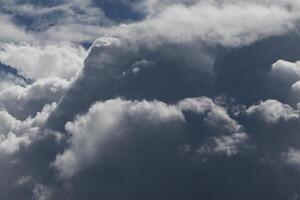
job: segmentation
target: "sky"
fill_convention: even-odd
[[[116,200],[218,200],[222,199],[239,200],[300,200],[300,2],[296,0],[39,0],[0,0],[0,199],[61,200],[83,200],[87,199]]]

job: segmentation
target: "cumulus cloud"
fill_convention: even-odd
[[[259,104],[249,107],[246,111],[247,115],[252,116],[254,116],[262,120],[267,123],[276,123],[280,121],[280,120],[287,121],[292,119],[296,119],[300,118],[298,112],[294,110],[291,106],[282,103],[276,100],[268,100],[266,101],[260,102]]]
[[[3,72],[3,78],[0,84],[0,155],[3,164],[0,169],[8,183],[0,182],[0,198],[8,199],[16,193],[20,196],[36,199],[82,199],[92,195],[96,198],[113,199],[191,199],[195,198],[212,199],[289,199],[298,191],[298,175],[289,176],[284,165],[280,170],[272,163],[282,155],[287,163],[298,165],[299,133],[299,111],[293,108],[294,100],[281,92],[285,89],[275,87],[277,83],[270,75],[271,62],[278,61],[272,65],[272,75],[297,94],[299,77],[298,62],[292,63],[284,60],[297,60],[297,45],[291,45],[300,39],[292,34],[298,30],[300,4],[294,0],[253,0],[225,0],[168,0],[156,1],[150,0],[86,1],[80,0],[46,1],[27,1],[5,1],[0,6],[0,20],[7,29],[0,36],[0,62],[16,70],[16,74]],[[53,130],[61,132],[55,134],[62,140],[55,141],[44,136]],[[87,53],[82,46],[86,46],[99,36]],[[109,13],[122,8],[122,20],[117,12]],[[220,100],[218,96],[225,96],[227,100]],[[248,155],[249,147],[256,147]],[[16,188],[11,189],[10,183],[15,183]],[[259,120],[268,125],[262,127]],[[233,94],[230,89],[236,89],[237,93]],[[207,162],[197,162],[202,158]]]
[[[300,81],[295,82],[292,86],[292,90],[297,94],[300,94]]]
[[[90,165],[107,153],[108,148],[116,148],[113,146],[118,146],[120,140],[127,140],[132,137],[136,137],[135,133],[145,129],[152,130],[143,134],[150,134],[154,137],[169,137],[165,132],[165,127],[176,127],[185,123],[185,112],[190,112],[202,116],[204,123],[211,127],[223,130],[225,135],[209,139],[214,141],[203,145],[206,154],[224,154],[230,156],[237,154],[240,150],[241,146],[249,139],[247,133],[237,133],[243,127],[230,117],[223,107],[214,104],[212,100],[206,97],[199,97],[182,100],[177,105],[169,105],[159,101],[130,101],[118,99],[110,100],[94,104],[85,115],[79,116],[72,122],[68,122],[65,127],[66,131],[71,135],[70,142],[70,146],[61,154],[57,156],[53,164],[58,171],[61,178],[69,178]],[[175,144],[174,149],[177,149]]]
[[[297,3],[292,4],[296,9],[290,10],[283,6],[274,4],[273,6],[263,4],[237,1],[233,2],[229,1],[219,3],[212,1],[200,1],[192,5],[188,6],[181,4],[175,4],[169,6],[158,14],[139,23],[124,25],[115,28],[113,34],[117,36],[131,40],[139,40],[144,41],[150,45],[158,45],[162,42],[186,43],[199,40],[211,44],[219,44],[227,46],[239,46],[251,43],[259,39],[274,35],[279,35],[295,28],[298,17],[297,7]]]
[[[15,85],[8,87],[0,92],[0,109],[5,110],[15,117],[21,119],[27,118],[29,116],[33,116],[42,109],[44,105],[59,101],[62,97],[68,88],[71,83],[63,79],[55,78],[49,78],[47,79],[38,79],[37,81],[30,85],[23,86]]]
[[[131,126],[143,128],[152,128],[156,126],[161,127],[175,123],[181,123],[184,121],[184,117],[180,110],[174,106],[169,106],[161,102],[150,102],[144,101],[140,102],[132,101],[126,101],[119,99],[96,103],[96,104],[91,107],[86,115],[77,117],[75,121],[66,124],[66,129],[71,135],[70,147],[62,154],[58,155],[53,165],[59,170],[59,175],[66,178],[71,177],[77,172],[94,162],[97,157],[105,152],[108,147],[119,140],[126,140],[126,137],[130,137],[130,135],[133,130]],[[146,133],[150,135],[155,133]]]
[[[70,120],[79,112],[86,112],[90,105],[97,101],[101,101],[116,97],[124,97],[131,99],[163,100],[165,102],[180,100],[184,97],[204,95],[208,93],[208,89],[211,85],[213,80],[211,71],[207,69],[212,67],[212,63],[206,60],[210,57],[205,55],[200,49],[195,54],[192,48],[186,47],[187,50],[182,49],[182,46],[169,46],[163,47],[158,51],[140,46],[133,49],[131,44],[119,38],[111,37],[103,37],[96,40],[90,50],[87,58],[84,62],[85,66],[80,77],[75,81],[73,86],[67,93],[59,104],[57,112],[51,116],[49,122],[60,123],[59,127],[63,129],[63,122]],[[133,76],[129,72],[138,65],[141,69],[138,73]],[[76,105],[80,104],[80,106],[69,107],[70,104]],[[174,91],[174,83],[179,86]],[[194,84],[197,80],[203,84]],[[162,91],[152,89],[160,87]],[[204,79],[199,80],[199,76]],[[141,85],[141,81],[145,83]],[[172,51],[175,49],[179,51]]]
[[[55,108],[56,104],[54,103],[50,105],[45,105],[42,111],[37,113],[35,117],[32,118],[30,117],[23,121],[18,120],[5,111],[0,111],[0,126],[1,124],[0,133],[0,153],[9,154],[15,153],[17,151],[23,146],[24,147],[28,146],[31,142],[41,137],[40,131],[44,124],[50,112]]]
[[[220,106],[215,104],[212,100],[206,97],[202,97],[198,98],[191,98],[180,101],[178,105],[180,109],[184,111],[195,112],[199,114],[205,114],[205,116],[204,121],[209,125],[220,129],[224,129],[228,132],[230,133],[234,133],[240,131],[242,127],[236,121],[232,119],[224,108]]]
[[[272,65],[272,72],[275,77],[280,80],[283,81],[290,86],[291,90],[296,101],[299,101],[300,87],[300,81],[299,83],[300,77],[300,65],[299,61],[293,62],[286,61],[282,60],[278,60],[277,62]]]
[[[290,62],[282,60],[279,60],[273,64],[272,67],[272,72],[279,78],[289,83],[293,83],[300,79],[300,63],[297,62],[295,63]]]
[[[63,41],[71,41],[75,42],[88,41],[93,41],[100,32],[100,26],[106,25],[111,23],[103,13],[101,8],[94,6],[93,1],[86,1],[69,0],[60,2],[48,1],[39,2],[31,1],[25,1],[21,2],[17,1],[4,1],[0,7],[0,12],[6,13],[2,15],[19,25],[12,24],[11,26],[24,30],[26,29],[26,36],[35,40],[49,40],[58,42]],[[9,36],[15,40],[12,41],[19,41],[16,33]],[[13,28],[9,28],[8,31]]]
[[[70,80],[71,78],[75,77],[78,72],[82,69],[83,65],[83,61],[86,54],[84,49],[79,46],[75,46],[71,44],[65,43],[54,45],[48,45],[44,46],[24,44],[18,45],[12,43],[8,43],[3,45],[0,54],[0,62],[18,69],[20,73],[24,74],[26,77],[35,79],[42,78],[56,77]]]

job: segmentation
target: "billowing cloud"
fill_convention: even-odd
[[[278,60],[277,62],[272,65],[272,69],[273,73],[281,79],[288,82],[288,83],[292,83],[295,82],[300,79],[300,63],[297,62],[295,63],[290,62],[282,60]]]
[[[130,40],[141,40],[151,46],[158,45],[162,42],[186,43],[199,40],[211,44],[230,46],[239,46],[251,43],[257,40],[270,36],[284,34],[287,30],[291,30],[295,28],[298,17],[297,11],[299,6],[295,3],[290,3],[293,9],[289,9],[284,6],[275,4],[271,6],[265,4],[235,1],[225,1],[223,4],[215,1],[200,1],[189,6],[178,4],[171,5],[159,13],[139,23],[120,26],[116,28],[113,34]]]
[[[287,121],[292,119],[296,119],[300,118],[298,112],[293,109],[293,108],[286,104],[282,104],[282,103],[276,100],[266,100],[268,101],[260,102],[259,104],[249,107],[246,111],[247,115],[254,116],[261,119],[262,120],[267,123],[276,123],[280,121],[280,120]]]
[[[226,110],[222,107],[217,105],[210,99],[205,97],[200,97],[202,98],[192,98],[183,100],[179,102],[179,108],[184,111],[195,112],[199,114],[206,115],[204,119],[205,122],[209,125],[213,127],[224,129],[225,129],[226,132],[233,133],[240,131],[242,127],[234,120],[229,116]]]
[[[295,199],[300,192],[299,187],[300,174],[298,169],[300,144],[299,101],[300,94],[299,45],[300,39],[298,35],[300,2],[293,0],[228,0],[224,1],[214,0],[115,0],[73,0],[17,1],[2,1],[0,8],[0,24],[3,28],[0,38],[0,176],[0,199],[85,199],[89,197],[109,200],[126,199],[247,199]]]
[[[33,79],[55,77],[63,78],[68,80],[72,78],[82,69],[83,65],[83,61],[85,57],[85,51],[82,47],[78,46],[74,46],[67,43],[63,44],[42,46],[38,45],[30,45],[26,44],[22,45],[18,45],[11,43],[9,43],[2,46],[0,53],[0,62],[7,65],[11,66],[19,70],[23,74],[27,77]]]
[[[117,143],[121,140],[127,140],[126,137],[132,137],[131,134],[135,134],[134,127],[138,129],[156,129],[153,127],[162,127],[170,125],[174,126],[174,123],[182,123],[184,119],[183,115],[177,107],[173,106],[169,106],[161,102],[134,102],[117,99],[101,103],[97,103],[91,107],[86,115],[77,117],[75,121],[66,124],[66,130],[72,135],[70,147],[62,154],[57,157],[53,165],[59,170],[61,177],[71,177],[82,168],[84,168],[92,163],[104,153],[109,146],[113,148],[113,143]],[[167,133],[161,133],[162,136]],[[155,134],[153,133],[144,133],[147,134]]]
[[[36,117],[30,117],[23,121],[18,120],[5,111],[0,111],[0,123],[1,127],[0,132],[0,153],[11,154],[19,150],[22,146],[25,147],[29,145],[33,141],[37,139],[43,135],[40,132],[40,131],[44,124],[49,114],[55,108],[56,104],[46,105],[45,106],[42,111],[37,113]]]
[[[185,122],[184,112],[189,112],[202,116],[203,122],[218,129],[225,129],[224,133],[229,135],[213,138],[214,142],[207,144],[201,148],[205,148],[205,153],[225,154],[229,156],[237,154],[240,150],[241,146],[249,139],[246,133],[236,133],[242,127],[230,117],[223,107],[217,105],[210,99],[206,97],[196,98],[186,99],[181,101],[176,105],[168,105],[162,102],[156,101],[129,101],[118,99],[99,102],[93,105],[85,115],[79,116],[72,122],[67,123],[65,129],[71,135],[70,146],[64,153],[58,155],[53,165],[58,169],[60,178],[69,178],[82,169],[91,165],[99,159],[106,155],[108,148],[114,149],[119,145],[124,145],[121,140],[130,141],[134,138],[144,137],[146,138],[161,137],[167,140],[170,135],[166,133],[175,127],[182,127]],[[140,130],[149,129],[145,133],[141,133]],[[148,136],[142,134],[151,134]],[[176,149],[176,145],[172,148]],[[136,134],[141,136],[137,137]]]
[[[4,89],[0,92],[0,109],[5,110],[15,117],[23,119],[29,116],[34,116],[37,112],[41,110],[44,105],[59,101],[67,90],[70,84],[71,83],[63,79],[55,78],[49,78],[47,79],[39,79],[30,85],[23,86],[15,85],[8,87]]]

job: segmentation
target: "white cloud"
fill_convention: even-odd
[[[249,138],[247,134],[243,132],[238,132],[243,130],[243,126],[233,119],[230,116],[225,108],[216,104],[210,99],[206,97],[199,97],[197,98],[190,98],[182,100],[178,103],[178,107],[183,111],[193,112],[204,115],[204,122],[209,126],[223,130],[226,130],[224,134],[229,134],[227,135],[223,135],[211,138],[210,138],[196,151],[202,156],[207,156],[215,154],[224,154],[228,156],[232,156],[238,154],[245,146]]]
[[[300,62],[298,62],[294,63],[282,60],[278,60],[277,62],[272,65],[272,71],[274,75],[283,80],[289,83],[293,83],[300,79]]]
[[[280,121],[280,120],[287,121],[292,119],[296,119],[300,118],[298,112],[293,109],[293,108],[286,104],[284,104],[276,100],[268,100],[266,101],[260,102],[259,104],[251,106],[246,110],[246,114],[250,116],[255,116],[267,123],[276,123]]]
[[[63,79],[55,78],[49,78],[47,79],[39,79],[30,85],[23,86],[17,85],[13,85],[8,87],[0,92],[0,110],[5,110],[15,117],[20,118],[26,118],[31,115],[35,115],[44,105],[54,102],[58,102],[62,97],[68,88],[71,83]]]
[[[293,9],[289,9],[281,4],[264,4],[239,1],[234,2],[228,1],[222,3],[211,1],[199,1],[198,3],[188,6],[181,4],[176,4],[168,6],[159,13],[149,17],[140,22],[127,25],[122,25],[108,30],[115,36],[129,40],[144,42],[151,46],[159,46],[162,42],[181,43],[187,43],[199,40],[205,43],[214,44],[221,44],[227,46],[240,46],[251,43],[259,39],[274,35],[280,35],[294,29],[296,22],[299,17],[298,4],[296,3],[291,4]]]
[[[284,81],[288,84],[291,84],[291,89],[294,93],[295,97],[298,98],[300,93],[300,63],[299,61],[295,62],[291,62],[282,60],[278,60],[277,62],[272,65],[272,74],[277,78]]]
[[[11,154],[19,150],[21,146],[26,147],[33,141],[44,135],[39,134],[41,129],[49,115],[53,111],[56,106],[57,105],[53,103],[52,105],[46,105],[41,112],[37,113],[37,115],[33,118],[30,117],[23,121],[18,120],[5,111],[0,111],[0,153]]]
[[[0,62],[7,65],[11,66],[19,70],[23,74],[28,77],[33,79],[55,77],[63,78],[68,80],[76,76],[79,71],[83,68],[83,61],[86,55],[85,50],[81,47],[72,45],[67,43],[63,43],[54,45],[47,45],[43,46],[39,45],[32,45],[28,44],[18,45],[11,43],[7,43],[2,45],[2,49],[0,51]]]
[[[19,27],[13,23],[9,17],[0,13],[0,25],[1,29],[0,36],[0,41],[5,42],[10,41],[19,42],[23,42],[32,41],[33,39],[34,38],[23,29],[24,28]]]
[[[82,1],[80,0],[65,0],[53,3],[52,5],[47,5],[47,3],[38,3],[30,1],[25,2],[7,1],[1,2],[1,8],[5,11],[6,15],[3,14],[3,18],[10,22],[8,26],[17,29],[16,34],[8,34],[12,33],[11,28],[1,32],[12,38],[12,41],[25,41],[20,39],[21,36],[26,39],[29,37],[32,41],[36,41],[40,42],[44,40],[49,41],[61,42],[66,40],[75,42],[92,41],[99,36],[99,28],[112,22],[108,19],[107,19],[101,8],[95,6],[91,0]],[[15,15],[31,19],[33,23],[25,23],[20,20],[29,31],[25,32],[22,27],[13,24],[9,19],[14,17]],[[19,37],[17,33],[19,30]]]
[[[296,94],[300,94],[300,81],[298,81],[292,85],[292,89]]]
[[[134,135],[135,130],[154,130],[153,134],[158,131],[154,128],[158,126],[158,130],[163,130],[163,126],[172,127],[176,126],[185,122],[184,112],[193,112],[197,114],[203,115],[204,120],[212,127],[223,128],[225,125],[226,133],[231,135],[218,137],[214,139],[214,143],[207,147],[211,151],[218,153],[224,153],[229,156],[238,153],[240,147],[248,138],[247,134],[238,132],[242,127],[237,122],[230,118],[225,109],[213,103],[212,100],[206,97],[201,97],[182,100],[178,104],[172,105],[168,105],[162,102],[156,101],[129,101],[118,99],[110,100],[103,102],[98,102],[93,105],[85,115],[79,116],[72,122],[68,122],[65,126],[66,131],[71,135],[70,140],[70,146],[61,154],[57,155],[56,159],[52,165],[58,170],[60,178],[70,178],[81,170],[91,165],[97,160],[109,149],[113,146],[115,141],[127,140],[130,135]],[[164,130],[158,133],[164,135]],[[211,114],[204,115],[206,112]]]

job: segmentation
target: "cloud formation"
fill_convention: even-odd
[[[0,62],[15,68],[26,77],[33,79],[46,78],[56,77],[69,80],[74,77],[82,69],[83,65],[83,61],[86,55],[85,51],[81,46],[77,47],[67,43],[63,44],[42,46],[38,45],[30,45],[26,44],[22,45],[18,45],[11,43],[9,43],[2,46],[0,53]]]
[[[101,103],[97,103],[91,107],[85,116],[77,117],[75,121],[66,124],[66,130],[72,135],[70,147],[62,154],[57,157],[53,165],[59,170],[61,177],[71,177],[82,168],[91,164],[105,152],[108,147],[115,148],[116,143],[120,143],[123,140],[127,140],[131,137],[136,137],[135,134],[144,134],[142,133],[135,133],[135,128],[138,132],[142,129],[149,129],[149,128],[158,130],[169,125],[176,126],[180,126],[176,123],[180,123],[184,122],[184,117],[180,110],[174,106],[169,106],[161,102],[136,102],[124,101],[120,99],[116,99]],[[154,133],[144,133],[145,134],[152,134],[157,135]],[[164,135],[168,133],[160,133]]]
[[[251,116],[256,116],[254,117],[259,118],[262,120],[267,123],[276,123],[281,120],[286,121],[293,119],[298,119],[299,117],[298,111],[295,111],[293,108],[286,104],[282,104],[282,103],[276,100],[268,100],[266,101],[261,103],[257,105],[254,105],[250,107],[246,110],[246,113]]]
[[[0,199],[75,199],[98,198],[107,200],[124,199],[213,199],[297,199],[299,193],[299,155],[300,143],[299,96],[299,39],[298,33],[300,4],[294,0],[253,0],[225,0],[169,0],[153,1],[119,0],[115,1],[99,0],[49,0],[43,1],[23,0],[19,1],[4,1],[0,6],[0,23],[4,28],[0,36],[0,156],[1,162]]]
[[[21,146],[26,147],[33,141],[42,136],[41,132],[40,132],[49,114],[55,108],[56,104],[51,105],[45,105],[42,111],[37,113],[35,117],[29,117],[23,121],[18,120],[5,111],[0,111],[0,118],[1,118],[0,122],[1,126],[0,133],[0,153],[10,154],[14,153],[19,150]]]

